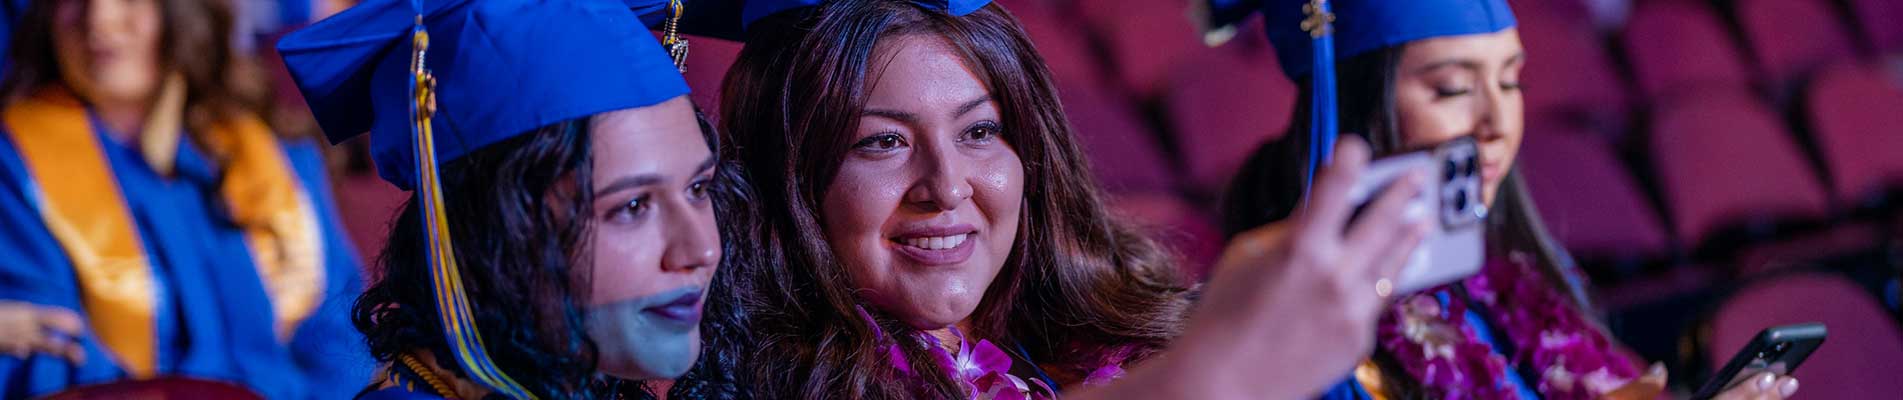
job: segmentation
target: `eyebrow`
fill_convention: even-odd
[[[659,184],[663,178],[657,174],[642,174],[633,176],[619,178],[595,190],[594,195],[597,199],[620,192]],[[703,160],[695,170],[696,175],[712,170],[718,160],[715,155],[710,155],[707,159]]]
[[[1425,73],[1447,67],[1454,66],[1473,71],[1478,71],[1483,69],[1481,62],[1470,59],[1461,58],[1457,59],[1448,59],[1434,62],[1412,70],[1412,73],[1417,74]],[[1515,54],[1506,61],[1503,65],[1513,65],[1524,61],[1526,53],[1522,51]]]
[[[876,116],[895,120],[909,124],[915,124],[920,120],[917,114],[902,111],[885,109],[872,109],[870,108],[862,112],[862,116]],[[988,93],[961,104],[954,110],[953,117],[961,117],[973,111],[980,106],[993,101],[992,96]]]

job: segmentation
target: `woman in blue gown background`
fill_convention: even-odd
[[[244,55],[232,50],[232,12],[224,1],[35,1],[23,9],[12,47],[5,87],[5,120],[0,129],[0,253],[0,315],[7,315],[9,354],[0,355],[0,398],[41,396],[76,386],[169,375],[232,382],[270,398],[334,398],[345,396],[369,378],[372,368],[360,338],[348,323],[348,306],[362,286],[359,262],[335,215],[320,149],[309,141],[278,138],[264,122],[261,89],[245,80]]]

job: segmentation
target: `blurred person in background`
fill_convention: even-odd
[[[751,178],[760,224],[725,268],[736,269],[751,338],[727,352],[742,356],[738,380],[761,398],[1052,398],[1062,389],[1065,398],[1292,398],[1317,394],[1369,350],[1374,317],[1385,304],[1375,291],[1376,282],[1394,273],[1427,225],[1402,221],[1398,210],[1409,188],[1389,190],[1355,225],[1347,222],[1346,192],[1368,157],[1364,143],[1344,144],[1339,167],[1325,171],[1313,213],[1251,232],[1232,242],[1208,287],[1193,287],[1182,278],[1173,259],[1151,239],[1109,211],[1054,90],[1051,74],[1017,22],[1002,6],[986,1],[770,0],[747,3],[749,40],[725,81],[723,121]]]
[[[730,315],[715,277],[724,252],[721,228],[742,227],[729,214],[738,200],[736,169],[723,165],[711,125],[697,116],[677,65],[641,21],[683,7],[664,0],[507,0],[451,1],[371,0],[286,36],[277,47],[324,130],[334,142],[366,134],[380,174],[389,184],[411,191],[375,269],[378,279],[359,299],[351,315],[382,368],[376,378],[352,384],[362,399],[521,398],[568,399],[649,398],[660,388],[643,381],[698,376],[697,383],[669,387],[670,399],[714,398],[722,377],[696,374],[732,364],[701,356],[702,342],[741,337],[721,329]],[[674,31],[679,21],[654,17]]]
[[[1213,0],[1210,8],[1213,25],[1232,24],[1261,7],[1285,74],[1299,83],[1300,93],[1290,133],[1259,148],[1242,167],[1224,202],[1226,230],[1233,234],[1287,218],[1305,197],[1304,176],[1312,161],[1310,116],[1317,72],[1337,74],[1340,130],[1370,141],[1377,157],[1424,149],[1461,137],[1472,137],[1479,146],[1482,175],[1481,201],[1487,206],[1487,262],[1479,274],[1459,282],[1401,297],[1379,324],[1375,356],[1354,370],[1353,379],[1338,386],[1328,398],[1622,398],[1661,397],[1667,380],[1661,363],[1642,371],[1637,357],[1616,343],[1598,321],[1567,253],[1548,235],[1514,165],[1524,131],[1520,71],[1527,60],[1505,0],[1333,0],[1333,44],[1339,61],[1331,66],[1315,62],[1306,0],[1258,1]],[[1728,399],[1782,399],[1798,390],[1795,379],[1767,373],[1719,396]]]
[[[173,376],[233,382],[270,398],[338,398],[370,378],[371,364],[348,320],[348,305],[362,286],[359,261],[338,226],[317,146],[278,137],[264,121],[263,95],[244,54],[234,50],[232,6],[223,0],[48,0],[30,2],[12,29],[11,66],[4,80],[4,135],[0,135],[0,216],[0,260],[0,317],[8,330],[0,341],[0,397],[16,398],[49,394],[72,386]]]

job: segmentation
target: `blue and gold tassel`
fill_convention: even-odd
[[[513,398],[532,399],[536,397],[500,370],[486,353],[482,338],[473,320],[471,310],[462,282],[446,220],[435,154],[431,118],[435,111],[435,79],[425,64],[429,37],[419,14],[413,29],[413,54],[409,84],[414,97],[411,106],[413,138],[419,181],[416,186],[422,199],[432,283],[439,319],[453,354],[469,377],[500,394]]]
[[[1310,117],[1311,136],[1310,163],[1305,180],[1305,187],[1312,187],[1314,176],[1321,166],[1328,164],[1331,160],[1338,132],[1334,51],[1332,33],[1335,17],[1330,8],[1328,0],[1312,0],[1302,6],[1306,17],[1300,26],[1313,40],[1313,60]]]

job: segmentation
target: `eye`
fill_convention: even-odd
[[[853,145],[854,149],[878,152],[890,151],[896,149],[905,145],[904,139],[895,133],[884,133],[871,136],[861,140]]]
[[[1506,91],[1518,91],[1523,89],[1522,83],[1518,81],[1503,81],[1501,84],[1501,88]]]
[[[1467,95],[1471,90],[1466,88],[1452,87],[1436,87],[1434,89],[1436,99],[1443,99]]]
[[[649,204],[649,196],[645,195],[641,195],[632,199],[620,206],[612,210],[608,214],[608,218],[623,221],[639,218],[645,215],[651,206]]]
[[[1002,131],[995,122],[989,121],[984,121],[978,123],[967,129],[964,135],[963,140],[971,141],[981,143],[987,143],[995,139]]]
[[[698,200],[708,199],[712,185],[711,179],[703,177],[698,179],[689,186],[689,195],[691,199]]]

